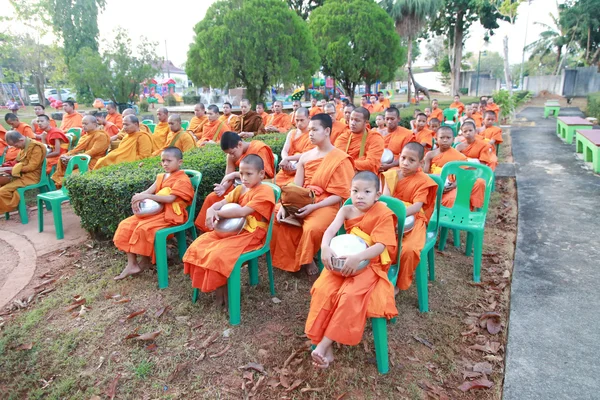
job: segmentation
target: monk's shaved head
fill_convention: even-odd
[[[331,117],[327,114],[324,113],[320,113],[315,115],[309,120],[319,122],[324,129],[328,129],[327,128],[331,129],[332,127],[333,121]]]
[[[335,105],[331,103],[328,103],[324,105],[324,110],[327,114],[328,110],[331,111],[335,111]]]
[[[129,121],[131,123],[135,124],[139,124],[139,119],[134,115],[128,115],[123,119]]]
[[[213,112],[214,113],[219,114],[219,110],[218,106],[217,106],[213,104],[209,105],[207,109]]]
[[[248,105],[246,106],[251,106],[251,102],[247,99],[242,99],[240,103],[241,106],[242,103]]]
[[[24,136],[19,133],[20,132],[13,130],[11,130],[6,133],[5,138],[8,144],[12,145],[19,141],[19,140],[24,139]]]
[[[243,164],[248,165],[255,169],[255,170],[260,171],[264,170],[264,162],[261,157],[255,154],[250,154],[246,156],[240,161],[240,164]]]
[[[416,152],[418,156],[419,161],[423,160],[424,156],[424,148],[420,143],[414,142],[408,142],[403,148],[403,150],[408,150]]]
[[[159,108],[157,111],[163,113],[168,114],[168,109],[164,107]]]
[[[390,107],[385,110],[385,113],[393,113],[397,116],[396,117],[400,118],[400,113],[398,109],[399,108],[394,107]]]
[[[134,109],[132,108],[128,108],[123,111],[122,116],[124,117],[128,115],[134,115],[136,114]]]
[[[273,106],[276,104],[278,104],[282,106],[283,106],[283,102],[278,100],[277,99],[274,103],[273,101]]]
[[[358,171],[360,172],[356,173],[352,180],[352,182],[357,181],[361,181],[369,183],[374,188],[376,192],[380,186],[380,181],[377,175],[374,173],[370,171]]]
[[[356,108],[352,111],[362,115],[364,120],[367,121],[370,119],[370,113],[366,108],[362,107],[358,107]]]
[[[304,116],[308,118],[309,116],[309,111],[308,109],[304,107],[301,107],[296,110],[296,116],[300,116],[298,115]]]
[[[178,114],[172,114],[169,116],[169,120],[177,122],[181,124],[182,120],[180,115]]]
[[[202,110],[205,110],[205,108],[204,104],[200,103],[196,104],[195,107],[197,107]]]
[[[175,159],[179,160],[183,159],[183,155],[182,151],[179,148],[171,146],[166,148],[162,151],[163,154],[167,154],[172,155]]]
[[[47,115],[43,114],[37,116],[38,120],[41,119],[45,121],[49,121],[50,119]]]
[[[95,124],[97,124],[97,118],[95,116],[91,115],[87,115],[83,117],[82,122],[87,122]]]
[[[110,109],[116,109],[116,105],[112,102],[109,102],[106,106],[107,110]]]
[[[8,123],[19,120],[16,114],[12,113],[7,113],[5,116],[5,121]]]
[[[240,136],[235,132],[231,131],[226,131],[228,132],[224,132],[221,138],[220,142],[221,148],[223,151],[233,149],[237,147],[238,145],[242,140]]]

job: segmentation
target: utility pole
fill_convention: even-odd
[[[167,42],[165,39],[165,53],[166,57],[167,73],[169,79],[170,77],[170,62],[168,56],[167,46]]]
[[[478,56],[477,73],[476,93],[476,97],[480,97],[478,96],[479,90],[480,72],[480,66],[481,52],[482,52],[480,48]]]
[[[524,66],[525,52],[525,48],[527,44],[527,37],[528,25],[530,10],[531,0],[529,0],[528,3],[528,9],[526,19],[524,42],[522,54],[522,61],[520,71],[520,90],[524,90]]]

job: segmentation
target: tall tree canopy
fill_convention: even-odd
[[[596,64],[600,65],[600,2],[597,0],[568,0],[563,4],[559,5],[559,16],[561,31],[566,33],[564,42],[567,54],[572,47],[574,40],[584,51],[584,62],[589,65]]]
[[[372,0],[339,0],[327,2],[313,11],[310,17],[309,24],[319,51],[324,74],[331,76],[340,82],[344,88],[347,95],[353,97],[357,84],[364,81],[368,85],[377,81],[388,82],[392,80],[398,67],[406,62],[406,50],[401,47],[399,37],[396,33],[393,20],[389,17],[385,11]]]
[[[318,55],[308,28],[305,22],[281,0],[223,0],[215,3],[208,9],[205,18],[194,27],[196,35],[194,41],[190,46],[186,68],[186,73],[196,85],[221,87],[236,86],[244,86],[247,90],[247,96],[253,103],[262,100],[270,87],[277,84],[301,83],[309,79],[319,66]]]
[[[323,4],[326,0],[287,0],[289,7],[297,13],[302,19],[307,20],[311,12],[315,9]]]

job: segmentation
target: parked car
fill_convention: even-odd
[[[71,98],[75,100],[77,96],[68,89],[61,89],[60,92],[61,100],[63,101]],[[58,100],[58,93],[57,89],[45,89],[44,94],[46,101],[50,96]],[[39,103],[38,94],[29,95],[29,99],[31,103]]]

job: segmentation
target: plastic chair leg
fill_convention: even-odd
[[[64,232],[63,227],[62,214],[61,205],[59,204],[54,204],[54,206],[52,210],[53,215],[57,241],[58,240],[60,240],[64,238]],[[43,216],[42,219],[43,221]]]
[[[22,224],[28,224],[29,220],[28,221],[28,216],[27,209],[24,197],[24,195],[22,195],[19,202],[18,209],[19,215],[21,219]]]
[[[473,254],[472,253],[474,234],[470,232],[467,232],[467,239],[466,244],[465,255],[469,257]]]
[[[317,258],[317,259],[316,263],[319,270],[319,273],[321,273],[324,268],[324,266],[322,262],[321,255],[321,250],[319,249],[316,256]]]
[[[389,370],[388,337],[387,336],[387,322],[385,318],[373,318],[371,319],[374,338],[375,353],[376,352],[377,367],[380,374],[387,374]]]
[[[175,234],[178,248],[179,258],[182,259],[187,249],[186,236],[185,230],[181,230],[183,231],[177,232]]]
[[[474,240],[474,263],[473,278],[474,282],[480,282],[481,265],[482,261],[483,240],[484,236],[483,232],[479,232],[473,236],[475,236]]]
[[[441,227],[440,232],[440,236],[438,248],[440,251],[444,251],[447,239],[448,233],[448,228],[444,227]]]
[[[194,288],[193,290],[192,297],[192,303],[196,303],[198,298],[199,290],[198,288]]]
[[[38,227],[38,232],[42,233],[44,229],[43,212],[43,202],[42,200],[38,198],[37,201],[37,207]]]
[[[248,265],[249,279],[250,286],[254,286],[258,285],[259,281],[258,262],[258,257],[248,261]]]
[[[193,240],[197,239],[198,236],[196,227],[194,226],[192,226],[191,231],[192,238]]]
[[[461,244],[460,239],[460,230],[456,229],[453,229],[453,235],[454,245],[456,248],[460,248]]]
[[[5,219],[8,220],[9,220],[9,214],[7,211],[5,214]]]
[[[424,254],[421,254],[421,258],[418,266],[416,272],[416,281],[419,309],[420,312],[429,312],[428,303],[428,293],[427,264],[427,257],[423,257]]]
[[[230,324],[235,326],[240,324],[241,320],[241,266],[239,262],[237,262],[233,269],[228,279],[228,298],[229,306]]]
[[[266,254],[267,268],[268,268],[269,284],[270,288],[271,296],[275,296],[276,295],[274,281],[274,277],[272,263],[272,259],[270,251],[269,250]]]
[[[435,281],[435,251],[434,247],[431,247],[428,252],[427,255],[428,264],[429,270],[429,280],[431,281]]]
[[[158,279],[158,285],[159,289],[163,289],[168,287],[168,269],[167,258],[166,237],[165,235],[157,234],[155,237],[155,254],[157,271]]]

